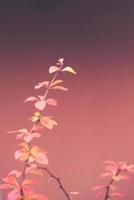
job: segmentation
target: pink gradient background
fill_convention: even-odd
[[[49,95],[58,99],[59,104],[57,108],[47,108],[47,114],[54,116],[59,125],[51,131],[45,129],[43,139],[38,141],[39,145],[48,151],[49,164],[49,168],[61,179],[68,191],[76,191],[81,192],[79,196],[74,197],[74,200],[84,200],[95,199],[95,193],[90,189],[95,185],[104,182],[99,176],[103,169],[102,161],[109,159],[117,161],[126,161],[134,164],[134,125],[133,121],[134,111],[134,63],[133,52],[134,48],[133,7],[133,3],[129,4],[122,0],[119,4],[103,1],[101,5],[98,1],[85,1],[79,0],[72,3],[59,1],[56,6],[37,10],[25,2],[18,3],[17,1],[3,3],[1,20],[0,71],[1,110],[0,121],[1,124],[0,129],[1,136],[0,145],[0,162],[1,164],[0,177],[4,177],[12,169],[16,168],[21,169],[22,163],[14,160],[14,152],[18,148],[15,136],[6,134],[9,130],[16,130],[20,128],[30,127],[30,123],[26,120],[33,114],[33,107],[31,103],[23,104],[23,101],[29,96],[41,93],[41,91],[34,91],[33,86],[38,82],[49,79],[48,68],[50,65],[55,63],[58,58],[64,57],[67,64],[73,66],[77,72],[77,77],[70,74],[64,74],[59,78],[63,78],[65,86],[70,90],[66,93],[56,91]],[[66,199],[61,191],[57,188],[57,184],[53,181],[48,184],[48,176],[40,180],[42,184],[38,189],[43,192],[52,200]],[[130,182],[121,184],[120,190],[125,192],[127,196],[123,199],[131,200],[134,198],[134,194],[133,190],[134,178]]]

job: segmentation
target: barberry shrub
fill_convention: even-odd
[[[71,200],[71,194],[66,191],[61,182],[60,179],[55,176],[47,167],[48,163],[49,163],[47,155],[45,150],[41,148],[37,145],[33,145],[32,142],[34,140],[42,137],[42,129],[46,128],[50,130],[57,126],[57,122],[50,116],[46,115],[46,111],[44,111],[47,106],[57,106],[58,104],[57,99],[48,97],[49,91],[52,90],[56,90],[67,91],[68,89],[63,86],[63,80],[57,79],[59,73],[70,72],[68,73],[76,74],[75,70],[72,67],[64,65],[64,59],[60,58],[56,64],[49,67],[49,73],[53,75],[52,79],[49,81],[43,81],[34,86],[35,90],[39,90],[40,88],[44,88],[45,92],[41,95],[33,96],[28,97],[24,102],[33,102],[34,106],[37,110],[30,118],[31,124],[32,124],[30,129],[24,128],[17,130],[8,132],[11,133],[16,133],[16,138],[18,142],[19,140],[18,148],[15,153],[15,159],[20,161],[24,167],[23,166],[23,171],[20,171],[16,168],[10,171],[5,178],[2,178],[3,183],[0,185],[0,189],[10,189],[7,195],[7,200],[45,200],[49,199],[43,194],[37,193],[34,190],[34,185],[38,184],[38,182],[35,178],[35,175],[43,175],[44,170],[53,178],[56,180],[59,185],[59,187],[62,191],[67,199]]]
[[[63,58],[60,58],[56,64],[49,67],[49,74],[53,74],[51,81],[43,81],[34,86],[35,90],[39,90],[40,88],[44,88],[45,92],[41,95],[33,96],[28,97],[24,102],[33,102],[34,106],[37,110],[32,115],[29,120],[30,120],[32,125],[30,129],[24,128],[18,130],[12,131],[7,132],[16,134],[16,140],[20,141],[18,145],[19,147],[15,153],[15,159],[20,161],[23,166],[23,172],[15,168],[9,172],[5,178],[2,178],[3,183],[0,185],[0,189],[7,189],[11,191],[7,193],[7,200],[49,200],[44,194],[36,193],[34,190],[34,186],[39,183],[35,178],[35,176],[43,176],[44,172],[47,172],[50,177],[56,180],[60,188],[65,195],[66,199],[71,200],[71,195],[76,195],[80,193],[76,192],[67,192],[62,183],[60,179],[53,174],[47,167],[49,163],[46,151],[37,145],[33,145],[32,142],[33,140],[38,139],[42,137],[42,129],[46,128],[52,130],[58,123],[50,116],[46,115],[46,110],[44,114],[44,111],[47,106],[57,106],[58,104],[57,100],[48,96],[50,90],[55,90],[68,91],[68,88],[63,86],[63,80],[57,78],[60,73],[68,72],[74,74],[76,74],[75,70],[69,66],[65,66]],[[100,197],[101,200],[108,200],[114,197],[123,197],[124,193],[117,191],[116,187],[116,183],[124,180],[128,180],[131,178],[130,175],[126,175],[126,173],[134,173],[134,164],[128,164],[125,162],[114,162],[110,160],[102,162],[106,165],[105,170],[101,175],[102,178],[108,177],[109,179],[108,183],[94,186],[92,191],[98,191],[95,197]]]
[[[102,178],[108,177],[109,178],[109,182],[105,184],[95,186],[92,188],[94,192],[99,190],[99,192],[97,192],[96,197],[100,197],[100,199],[105,200],[112,199],[110,198],[117,197],[123,197],[125,194],[122,192],[117,191],[116,185],[117,181],[118,183],[123,180],[129,180],[131,179],[130,174],[126,175],[126,173],[134,173],[134,165],[132,164],[128,164],[125,162],[114,162],[110,160],[108,160],[103,162],[106,166],[105,165],[105,170],[101,175]]]

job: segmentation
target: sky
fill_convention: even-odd
[[[106,160],[123,161],[130,163],[134,163],[133,153],[134,149],[134,128],[133,124],[134,108],[134,78],[134,60],[133,56],[134,46],[134,1],[116,0],[109,1],[103,0],[75,0],[71,1],[59,0],[18,0],[1,0],[0,5],[0,81],[1,100],[0,131],[1,135],[0,146],[1,167],[0,176],[3,177],[13,168],[21,168],[23,164],[14,160],[14,153],[18,147],[18,140],[17,142],[14,135],[6,134],[9,131],[31,126],[27,119],[32,115],[34,109],[32,103],[22,104],[26,98],[38,94],[32,87],[38,82],[50,79],[52,77],[48,73],[48,67],[56,62],[59,58],[64,57],[66,65],[72,66],[77,71],[77,75],[67,74],[60,75],[69,91],[64,93],[56,91],[49,94],[53,97],[58,99],[58,108],[48,108],[47,114],[53,116],[58,122],[58,126],[51,131],[46,130],[42,140],[38,140],[37,143],[48,152],[49,164],[49,168],[58,176],[62,179],[68,191],[77,191],[81,193],[73,199],[81,200],[96,199],[95,193],[90,189],[95,185],[106,181],[100,179],[100,174],[103,170],[103,166],[102,161]],[[58,190],[55,182],[48,183],[48,176],[40,179],[42,185],[37,188],[49,197],[50,200],[55,200],[64,199],[62,192]],[[122,183],[120,190],[125,190],[126,196],[124,199],[132,200],[134,196],[132,185],[134,184],[134,175],[131,181]]]

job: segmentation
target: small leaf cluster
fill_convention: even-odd
[[[125,162],[119,162],[117,163],[110,160],[109,160],[102,162],[106,165],[105,168],[105,172],[100,174],[102,178],[109,177],[109,181],[108,184],[104,184],[95,186],[91,189],[93,189],[93,191],[103,190],[99,192],[98,192],[96,196],[96,197],[100,197],[104,196],[103,200],[108,200],[109,198],[116,197],[123,197],[124,195],[124,193],[120,192],[117,191],[115,184],[117,182],[119,182],[123,180],[129,180],[132,178],[128,175],[125,174],[129,172],[132,173],[134,173],[134,164],[130,164],[130,165]]]
[[[31,121],[32,125],[30,129],[24,128],[17,130],[8,132],[11,133],[16,133],[16,139],[20,141],[19,145],[18,143],[19,148],[15,152],[15,159],[23,162],[23,167],[24,165],[23,171],[21,171],[14,169],[9,172],[5,178],[2,178],[3,183],[0,185],[0,189],[12,189],[7,195],[7,200],[47,200],[48,198],[42,194],[36,193],[33,186],[39,183],[36,179],[30,176],[35,175],[43,176],[43,170],[49,163],[46,150],[42,149],[37,145],[32,145],[32,141],[35,139],[43,137],[42,136],[41,130],[45,128],[52,130],[56,125],[57,127],[57,122],[50,116],[44,114],[44,111],[47,106],[57,106],[58,104],[57,100],[51,97],[47,97],[49,90],[58,90],[67,91],[68,89],[61,84],[63,84],[63,80],[56,79],[59,73],[70,72],[68,73],[76,74],[75,70],[69,66],[64,66],[64,59],[60,58],[56,64],[49,67],[49,73],[54,75],[50,81],[44,81],[40,82],[33,87],[37,90],[44,87],[45,91],[44,95],[31,96],[26,99],[23,103],[30,102],[34,102],[34,106],[37,110],[32,115],[29,120]]]

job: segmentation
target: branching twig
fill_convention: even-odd
[[[25,162],[24,167],[22,174],[22,182],[21,180],[22,184],[25,179],[26,177],[26,172],[27,168],[29,165],[29,158],[30,154]],[[25,198],[25,195],[23,191],[23,190],[22,186],[20,192],[22,198]],[[28,144],[29,148],[30,148],[31,143]]]
[[[43,169],[44,170],[48,173],[50,177],[57,181],[58,184],[60,189],[61,189],[64,194],[68,200],[71,200],[71,198],[69,194],[65,189],[62,183],[61,182],[60,178],[56,177],[47,167],[38,167],[39,169]]]
[[[114,179],[112,177],[109,183],[106,187],[106,192],[105,193],[104,200],[108,200],[110,197],[110,193],[109,195],[110,191],[110,188],[112,185],[114,181]],[[115,174],[115,176],[118,176],[119,175],[121,171],[120,168],[118,169],[117,170]]]
[[[47,96],[50,89],[51,85],[55,80],[57,77],[63,66],[63,63],[60,67],[60,70],[56,72],[49,83],[44,95],[44,99],[46,99]],[[25,162],[24,167],[22,174],[22,184],[24,180],[25,180],[26,176],[26,170],[29,165],[29,156],[28,158]],[[23,193],[23,188],[21,188],[20,193],[23,198],[25,198],[24,191]],[[60,188],[62,188],[62,191],[63,189],[65,194],[66,192],[61,183],[59,181],[60,185]],[[30,148],[30,144],[32,143],[27,144],[29,145],[29,149]],[[68,195],[67,193],[66,195]]]
[[[39,95],[36,97],[32,96],[27,98],[24,102],[31,101],[36,101],[34,105],[38,110],[34,114],[30,119],[33,124],[31,129],[20,129],[15,131],[11,131],[8,133],[18,133],[16,138],[25,140],[19,144],[20,148],[15,152],[15,159],[19,159],[20,161],[24,161],[24,166],[22,172],[15,170],[10,171],[7,177],[3,178],[4,183],[0,185],[0,189],[14,189],[8,193],[8,199],[18,199],[22,200],[27,199],[47,199],[44,195],[38,193],[34,193],[32,185],[36,183],[35,179],[28,179],[27,174],[31,173],[36,174],[36,169],[41,169],[47,172],[51,178],[55,179],[58,184],[59,188],[61,189],[65,196],[67,200],[71,200],[70,194],[65,189],[59,178],[54,175],[48,168],[44,167],[38,167],[37,164],[43,164],[45,167],[48,163],[48,160],[44,150],[40,149],[38,146],[34,145],[31,146],[31,141],[35,138],[42,137],[38,130],[45,128],[52,129],[54,125],[58,123],[49,116],[44,116],[43,112],[46,105],[47,104],[54,106],[57,106],[57,101],[52,98],[47,98],[50,89],[57,89],[67,91],[67,89],[62,86],[58,85],[60,83],[64,80],[56,80],[59,73],[63,71],[66,71],[71,73],[76,74],[72,67],[64,67],[64,59],[61,57],[55,65],[49,67],[49,74],[54,73],[54,74],[50,81],[46,81],[38,83],[35,87],[36,90],[42,87],[46,88],[43,96]],[[28,190],[26,189],[28,185]]]

